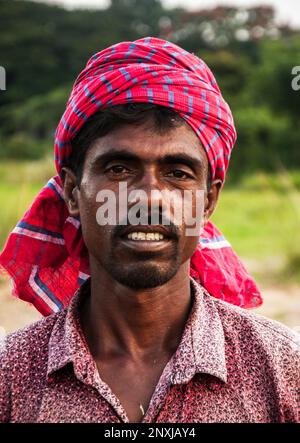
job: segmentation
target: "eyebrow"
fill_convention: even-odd
[[[196,169],[203,168],[205,165],[202,159],[191,156],[187,154],[181,153],[175,153],[166,155],[158,159],[158,163],[162,165],[169,164],[184,164],[192,169]],[[115,160],[132,161],[136,162],[140,162],[143,160],[137,155],[129,152],[125,149],[118,149],[99,154],[93,159],[92,164],[105,164]]]
[[[204,166],[204,162],[201,159],[193,157],[187,154],[181,153],[180,154],[168,155],[165,156],[160,159],[159,158],[159,163],[168,164],[183,164],[191,168],[192,169],[196,168],[200,168]]]
[[[94,158],[92,162],[92,164],[96,164],[100,163],[101,164],[105,164],[111,161],[115,160],[136,161],[140,161],[140,158],[135,154],[129,153],[127,150],[123,149],[116,149],[118,150],[114,150],[103,153],[101,153]]]

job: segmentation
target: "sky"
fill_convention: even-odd
[[[300,27],[300,0],[161,0],[165,7],[183,6],[188,9],[192,10],[204,8],[211,8],[217,5],[230,5],[235,6],[235,5],[243,7],[262,5],[271,5],[275,7],[277,15],[277,21],[282,24],[287,24],[296,27]],[[109,0],[38,0],[50,3],[63,5],[68,8],[81,7],[105,7],[109,4]]]

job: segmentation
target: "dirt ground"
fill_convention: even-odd
[[[260,287],[264,300],[263,306],[255,310],[255,312],[281,322],[295,330],[300,331],[300,286],[290,286],[284,288]],[[34,307],[29,304],[19,300],[12,296],[10,286],[7,281],[2,280],[0,282],[0,336],[4,335],[33,322],[41,318],[41,316]]]

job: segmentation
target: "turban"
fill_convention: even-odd
[[[156,38],[149,37],[135,41],[116,44],[93,55],[75,81],[66,109],[58,125],[55,135],[55,166],[58,174],[51,178],[36,197],[31,206],[10,234],[0,257],[0,264],[12,277],[14,295],[33,304],[44,316],[66,307],[77,289],[90,275],[88,252],[82,237],[80,218],[70,216],[62,194],[62,184],[59,173],[72,150],[71,142],[89,117],[107,107],[134,102],[152,103],[170,108],[177,112],[196,133],[205,150],[211,169],[213,179],[219,178],[224,182],[231,152],[236,139],[236,133],[230,108],[223,98],[212,72],[201,59],[172,43]],[[190,274],[213,296],[246,308],[255,307],[262,303],[260,292],[242,263],[220,231],[209,220],[201,233],[197,248],[191,259]]]

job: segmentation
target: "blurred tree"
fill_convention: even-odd
[[[44,155],[47,151],[52,152],[53,144],[55,130],[63,112],[72,87],[71,83],[54,90],[52,90],[46,94],[37,95],[16,106],[13,104],[6,106],[0,108],[0,119],[1,123],[0,140],[0,158],[12,158],[16,159],[33,158],[38,158]]]
[[[293,124],[289,118],[285,116],[275,116],[273,112],[267,107],[254,106],[245,108],[235,109],[234,114],[238,137],[236,145],[232,153],[230,168],[231,176],[233,173],[235,179],[238,179],[248,172],[253,172],[258,169],[268,171],[276,171],[282,165],[292,169],[296,167],[300,168],[300,132],[294,130]]]
[[[159,32],[159,20],[164,10],[161,4],[160,0],[111,0],[111,6],[106,10],[107,16],[112,17],[116,25],[118,40],[130,40],[149,35],[156,36]]]
[[[235,99],[239,102],[241,94],[245,87],[248,77],[248,70],[247,65],[249,64],[249,60],[245,56],[241,55],[238,56],[230,51],[223,49],[224,50],[212,51],[198,51],[197,55],[203,59],[213,72],[220,88],[225,99],[227,98],[232,104]]]
[[[260,46],[260,64],[256,67],[251,79],[251,97],[248,99],[255,103],[268,105],[277,114],[288,115],[295,123],[300,124],[300,93],[292,88],[292,77],[291,73],[293,66],[300,65],[300,36],[299,35],[274,41],[267,40],[262,42]]]
[[[79,10],[67,11],[59,7],[30,1],[14,0],[0,0],[0,64],[6,68],[7,74],[7,93],[0,96],[0,104],[15,102],[19,102],[41,92],[45,92],[61,84],[72,80],[85,64],[89,56],[118,41],[136,39],[145,35],[156,35],[159,31],[159,19],[162,13],[163,9],[159,0],[113,0],[108,8],[104,10]]]

